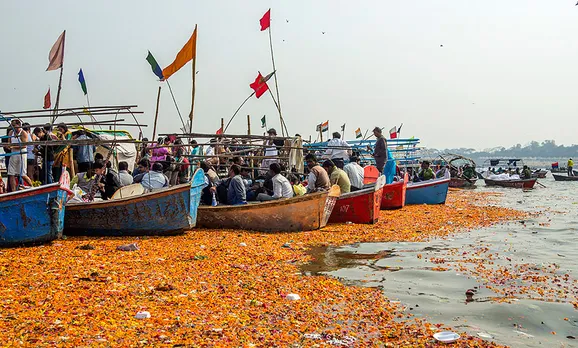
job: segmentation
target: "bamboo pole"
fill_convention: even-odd
[[[157,99],[156,103],[156,107],[154,123],[153,127],[152,140],[153,140],[157,139],[155,138],[156,134],[158,117],[159,111],[160,96],[161,90],[161,86],[159,86],[158,89]]]
[[[194,115],[195,93],[196,89],[196,41],[198,38],[197,25],[195,25],[194,33],[195,32],[197,32],[195,40],[195,45],[191,47],[193,51],[192,72],[192,92],[191,111],[189,117],[190,121],[189,128],[189,132],[192,132],[192,128]]]
[[[224,133],[225,130],[224,125],[224,118],[221,118],[221,128],[220,128],[222,132],[223,133]],[[221,136],[224,134],[221,134],[219,135]]]
[[[103,106],[81,107],[76,107],[60,109],[47,109],[18,111],[2,112],[2,114],[8,114],[12,115],[30,113],[49,113],[55,111],[59,112],[62,111],[69,111],[78,110],[82,111],[85,108],[89,110],[100,109],[110,109],[114,110],[123,109],[128,109],[138,107],[138,105],[128,105],[116,106]]]
[[[126,120],[122,119],[117,119],[119,120],[110,120],[91,122],[67,122],[66,125],[69,126],[75,126],[94,125],[107,125],[113,123],[123,122]],[[38,127],[42,127],[46,124],[32,124],[34,125],[29,125],[30,128]],[[0,129],[9,129],[12,127],[6,126],[2,127],[0,127]]]
[[[142,114],[145,112],[140,112],[122,111],[120,112],[109,112],[97,113],[95,114],[91,113],[92,117],[93,116],[118,115],[138,114]],[[81,115],[89,116],[83,112],[77,112],[79,113],[61,114],[56,115],[58,118],[63,117],[74,117],[83,116]],[[48,115],[30,115],[28,116],[14,116],[22,120],[26,119],[39,118],[44,118],[51,117]]]
[[[227,138],[250,139],[258,139],[263,140],[272,139],[281,140],[292,139],[292,137],[278,137],[262,136],[256,135],[234,134],[222,134],[217,137],[223,138]],[[189,138],[187,137],[196,138],[214,138],[218,136],[210,133],[188,133],[186,134],[177,134],[177,138]],[[174,135],[174,133],[163,133],[158,136],[163,136]]]
[[[228,128],[231,122],[232,122],[236,115],[244,105],[256,92],[255,91],[249,95],[241,104],[234,113],[231,118],[228,122],[226,126],[223,130],[224,133]]]
[[[274,78],[276,91],[277,99],[277,106],[280,119],[281,130],[282,132],[282,136],[285,136],[285,131],[283,127],[284,123],[282,115],[281,106],[279,95],[278,81],[277,76],[275,62],[274,58],[274,54],[272,42],[272,36],[271,27],[270,24],[268,29],[270,48],[272,63],[274,73],[275,71]]]
[[[53,114],[56,115],[59,105],[61,90],[62,85],[63,69],[64,61],[65,43],[66,31],[65,29],[63,34],[62,51],[62,64],[60,68],[60,74],[58,87],[57,91],[57,95],[53,112]],[[53,117],[53,123],[55,119],[55,117],[54,116]]]
[[[251,136],[251,126],[250,115],[247,115],[247,135]]]

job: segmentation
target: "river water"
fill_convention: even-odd
[[[537,213],[524,221],[518,221],[458,234],[446,239],[436,239],[420,243],[363,243],[339,247],[319,248],[311,251],[316,261],[304,267],[304,273],[310,275],[324,274],[338,278],[347,284],[381,288],[390,301],[399,301],[409,313],[432,322],[451,326],[454,330],[515,347],[578,347],[578,311],[573,305],[578,294],[578,197],[574,197],[578,184],[573,182],[556,182],[550,176],[539,181],[547,188],[537,186],[534,190],[524,191],[517,189],[487,188],[483,183],[475,190],[504,193],[496,198],[496,205]],[[466,293],[469,289],[472,296],[468,298]]]

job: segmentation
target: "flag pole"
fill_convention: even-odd
[[[284,124],[284,120],[283,120],[280,101],[279,94],[278,82],[277,78],[277,74],[274,75],[276,91],[277,99],[278,103],[276,103],[277,108],[279,113],[281,129],[283,137],[285,136]],[[276,71],[276,67],[275,64],[273,47],[272,42],[272,38],[271,25],[269,25],[268,32],[269,36],[270,48],[271,57],[272,61],[273,71]]]
[[[343,140],[345,140],[344,136],[346,127],[346,124],[344,124],[342,130],[342,136]]]
[[[248,100],[254,95],[255,95],[255,92],[253,92],[245,99],[237,109],[223,130],[223,133],[225,133],[228,128],[228,127],[236,115]]]
[[[195,91],[196,87],[196,39],[195,41],[195,45],[190,45],[192,46],[192,50],[194,50],[194,55],[192,63],[192,94],[191,111],[189,117],[190,118],[189,133],[192,133],[192,129],[194,114]],[[195,25],[195,33],[197,30],[197,25]],[[198,37],[198,31],[197,33],[197,39]]]
[[[64,30],[64,33],[62,45],[62,64],[60,68],[60,74],[56,100],[55,102],[55,106],[53,115],[56,115],[57,111],[59,107],[60,96],[62,83],[64,59],[65,40],[65,36],[66,30]],[[56,118],[56,117],[53,116],[53,124]]]
[[[157,99],[156,106],[155,117],[154,121],[153,132],[151,141],[155,141],[156,131],[157,127],[157,123],[159,111],[159,104],[160,100],[161,86],[159,86],[158,89]]]

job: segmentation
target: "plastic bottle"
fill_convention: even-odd
[[[216,206],[218,205],[215,193],[213,191],[212,196],[212,206]]]

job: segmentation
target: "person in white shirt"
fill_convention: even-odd
[[[351,153],[351,147],[346,141],[341,139],[341,134],[337,132],[333,132],[333,139],[329,140],[327,144],[328,149],[326,151],[323,157],[331,160],[338,168],[343,169],[344,167],[344,159],[349,157]]]
[[[140,182],[145,189],[145,190],[150,191],[161,189],[169,186],[169,179],[162,172],[163,168],[161,163],[157,162],[153,164],[152,170],[151,170],[144,174]]]
[[[264,193],[259,194],[256,199],[259,201],[267,201],[279,199],[284,198],[293,198],[293,189],[288,179],[281,175],[281,166],[277,163],[272,163],[270,166],[270,171],[273,176],[272,180],[273,184],[273,195],[271,196]]]
[[[344,170],[347,174],[350,180],[351,186],[351,191],[355,191],[359,190],[363,188],[364,174],[364,170],[359,164],[359,157],[353,155],[350,159],[350,163],[344,166]]]
[[[114,177],[115,184],[120,188],[121,187],[127,186],[133,184],[133,179],[132,175],[128,172],[128,163],[124,161],[120,161],[118,165],[119,172]]]

